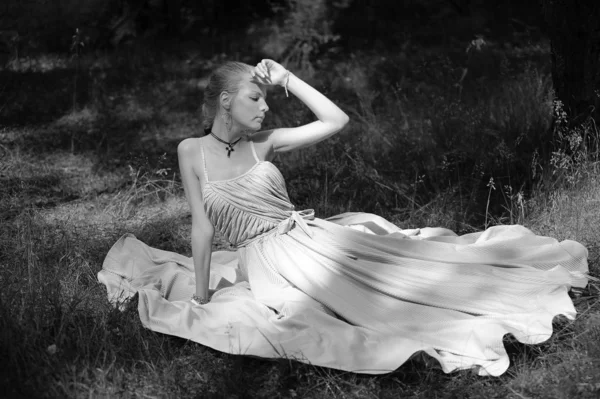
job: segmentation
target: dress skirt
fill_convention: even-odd
[[[377,374],[391,372],[415,355],[424,353],[436,359],[444,372],[474,368],[478,374],[498,376],[507,370],[509,361],[502,338],[510,333],[520,342],[530,344],[542,343],[552,335],[552,320],[560,314],[574,320],[576,312],[568,293],[570,287],[585,287],[587,283],[587,249],[579,243],[538,236],[523,226],[495,226],[481,232],[459,236],[448,229],[434,228],[403,230],[379,216],[366,213],[346,213],[325,219],[306,220],[294,212],[294,216],[277,228],[232,251],[213,251],[209,287],[215,292],[208,305],[195,305],[189,300],[196,286],[192,259],[179,254],[150,247],[129,234],[121,237],[109,251],[98,277],[107,288],[109,301],[122,307],[135,293],[139,294],[138,311],[143,324],[151,330],[188,339],[223,352],[269,358],[288,358],[315,365],[362,373]]]

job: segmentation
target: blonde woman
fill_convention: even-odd
[[[341,130],[348,122],[348,116],[330,100],[274,60],[263,60],[255,66],[230,62],[215,70],[208,81],[203,108],[205,136],[183,140],[178,148],[181,175],[192,217],[191,258],[149,247],[129,235],[122,238],[111,250],[100,275],[112,299],[140,293],[139,311],[144,324],[153,330],[184,337],[225,352],[270,357],[287,357],[318,365],[365,373],[391,372],[416,353],[423,352],[436,359],[444,372],[475,367],[481,375],[500,375],[508,368],[509,360],[501,341],[508,332],[524,343],[539,343],[551,337],[553,317],[561,313],[572,319],[576,312],[567,293],[571,286],[584,287],[587,283],[587,249],[577,242],[538,236],[522,226],[496,226],[481,232],[459,236],[444,228],[402,230],[376,214],[346,213],[325,219],[316,218],[312,209],[299,210],[290,202],[282,174],[271,161],[276,154],[317,144]],[[267,87],[279,86],[302,101],[315,114],[316,121],[296,128],[260,129],[269,112]],[[231,252],[211,250],[215,230],[237,248]]]

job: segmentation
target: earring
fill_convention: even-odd
[[[227,111],[223,113],[222,112],[221,116],[226,126],[227,131],[230,132],[232,127],[232,118],[230,112]]]

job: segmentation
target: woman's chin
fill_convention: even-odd
[[[251,122],[252,123],[245,124],[242,130],[250,133],[253,132],[255,132],[261,130],[262,126],[262,121],[256,119]]]
[[[244,134],[251,134],[257,132],[261,130],[261,127],[259,126],[250,126],[243,130]]]

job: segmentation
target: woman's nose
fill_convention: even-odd
[[[266,112],[269,110],[269,107],[267,103],[263,99],[261,106],[261,111]]]

